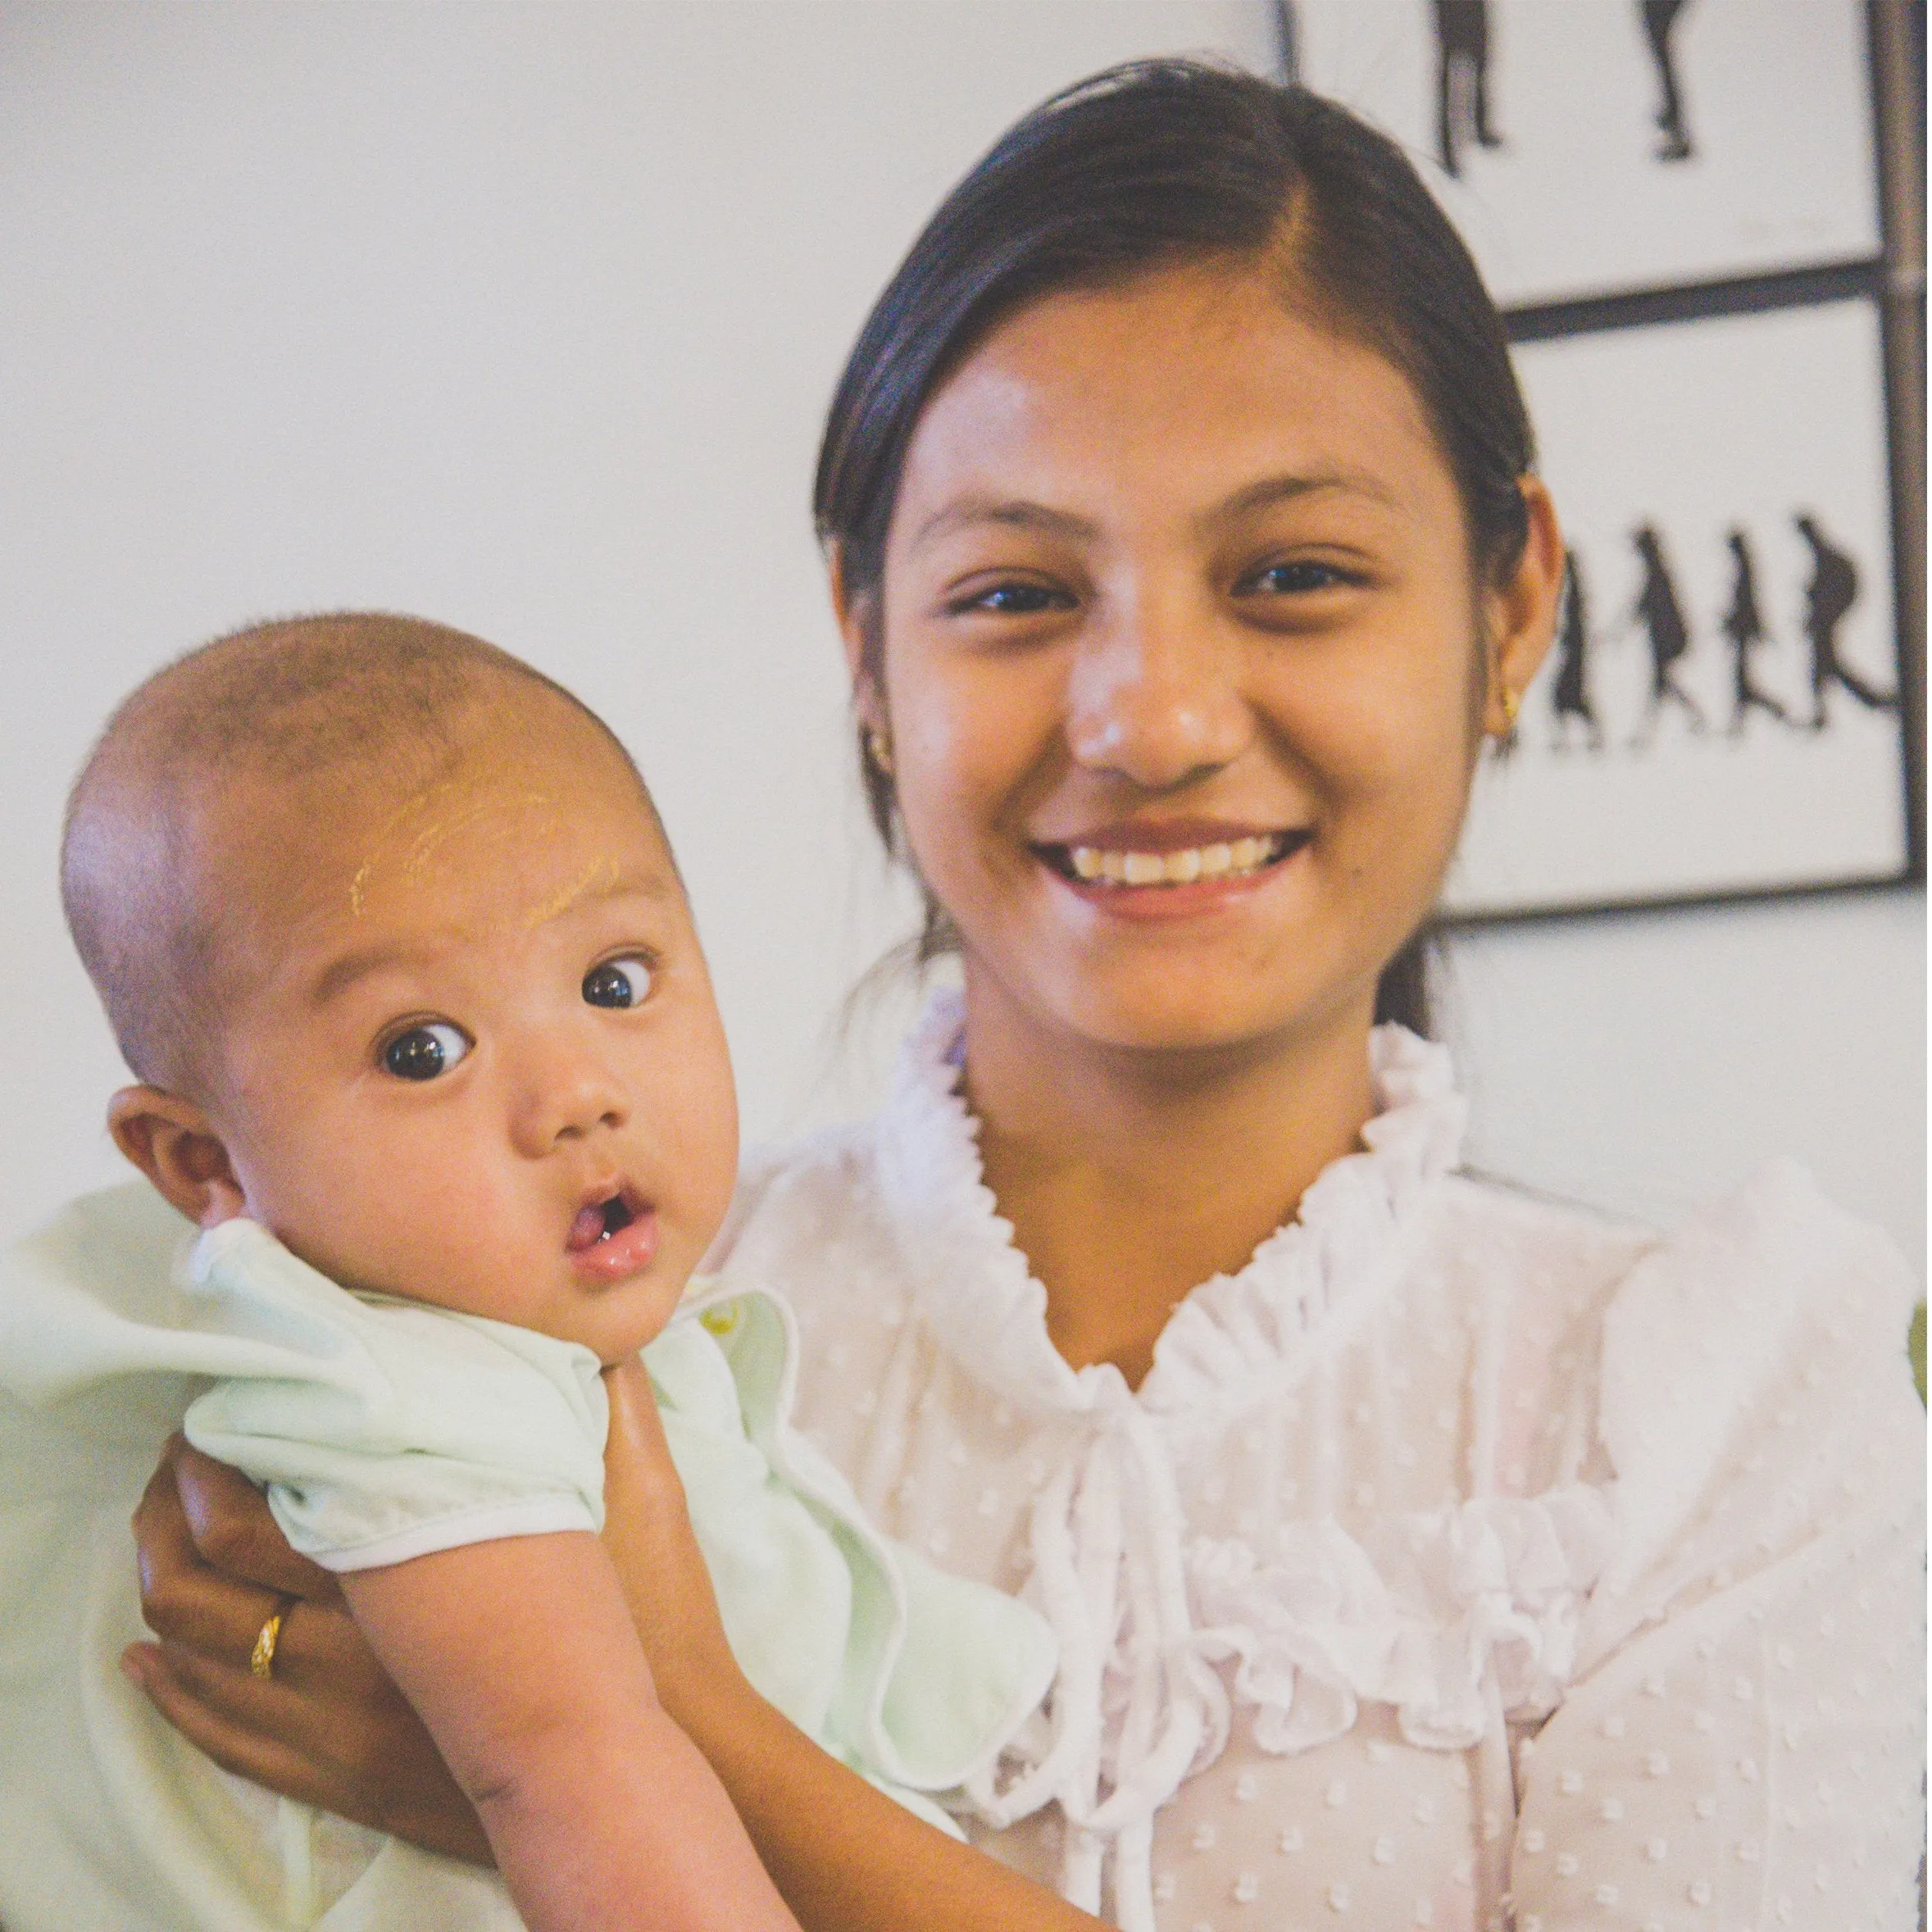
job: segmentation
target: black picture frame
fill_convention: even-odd
[[[1445,914],[1439,924],[1450,932],[1678,908],[1828,897],[1924,885],[1926,875],[1925,685],[1925,99],[1926,9],[1924,0],[1866,0],[1881,248],[1878,256],[1761,274],[1506,308],[1505,329],[1512,346],[1672,321],[1768,313],[1862,298],[1876,305],[1883,345],[1893,564],[1891,587],[1900,739],[1900,810],[1903,816],[1905,864],[1884,874],[1765,887],[1658,893],[1607,898],[1588,903],[1535,904]],[[1280,44],[1292,57],[1296,34],[1291,8],[1282,0],[1276,7]]]

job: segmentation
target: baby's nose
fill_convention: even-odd
[[[539,1157],[562,1143],[584,1139],[600,1130],[623,1126],[630,1114],[628,1093],[601,1055],[591,1050],[559,1044],[532,1054],[513,1120],[513,1132],[519,1150],[530,1157]]]

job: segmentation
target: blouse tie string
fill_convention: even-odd
[[[1067,1823],[1061,1891],[1071,1902],[1098,1915],[1110,1849],[1116,1919],[1124,1932],[1154,1932],[1151,1859],[1153,1816],[1197,1766],[1213,1761],[1226,1744],[1230,1724],[1229,1696],[1211,1662],[1228,1652],[1225,1640],[1193,1626],[1181,1557],[1184,1525],[1171,1453],[1162,1434],[1121,1383],[1110,1379],[1097,1393],[1094,1430],[1084,1449],[1061,1464],[1035,1501],[1030,1523],[1034,1593],[1060,1643],[1061,1662],[1043,1749],[1001,1791],[989,1771],[968,1791],[987,1821],[1002,1828],[1057,1800]]]

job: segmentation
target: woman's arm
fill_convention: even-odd
[[[821,1750],[750,1687],[729,1648],[644,1370],[635,1361],[605,1373],[611,1398],[604,1536],[667,1709],[716,1769],[766,1867],[803,1925],[815,1932],[980,1932],[995,1925],[1012,1932],[1092,1932],[1098,1921],[984,1854],[934,1830]]]
[[[425,1722],[482,1821],[512,1895],[534,1932],[589,1932],[664,1926],[731,1932],[798,1932],[709,1766],[659,1703],[608,1556],[594,1536],[581,1532],[484,1541],[343,1576],[343,1591],[370,1645]]]
[[[300,1800],[474,1863],[491,1862],[487,1837],[419,1717],[377,1662],[328,1575],[290,1552],[262,1498],[243,1478],[178,1440],[170,1445],[135,1516],[146,1619],[163,1641],[130,1650],[130,1672],[181,1733],[223,1767]],[[982,1855],[932,1830],[816,1747],[753,1693],[731,1659],[655,1411],[634,1380],[613,1377],[606,1534],[665,1705],[711,1761],[780,1891],[808,1932],[901,1932],[913,1925],[939,1932],[1078,1932],[1098,1922]],[[271,1681],[253,1678],[248,1662],[260,1625],[291,1595],[300,1598],[284,1624]]]

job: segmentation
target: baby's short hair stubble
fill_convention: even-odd
[[[608,725],[571,693],[515,657],[472,635],[416,616],[347,611],[259,621],[189,651],[144,681],[114,711],[69,795],[61,853],[61,897],[68,926],[130,1070],[145,1083],[192,1092],[206,1084],[221,919],[200,869],[210,856],[195,850],[196,805],[240,778],[296,787],[340,770],[378,774],[385,765],[451,756],[489,713],[509,706],[563,707],[593,728],[623,761],[655,822],[655,811],[634,761]]]

